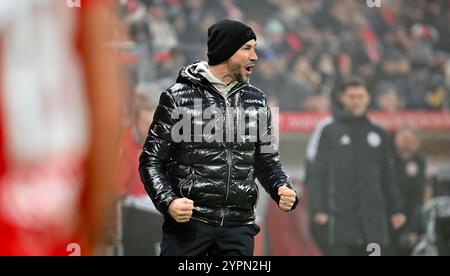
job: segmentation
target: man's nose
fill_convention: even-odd
[[[253,49],[251,52],[250,60],[252,61],[256,61],[258,60],[258,56],[255,50]]]

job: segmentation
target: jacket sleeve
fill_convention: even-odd
[[[314,133],[309,142],[307,151],[306,172],[306,183],[308,195],[308,205],[311,214],[323,213],[328,214],[329,212],[327,199],[328,201],[329,171],[330,157],[332,153],[331,146],[326,129],[318,128]]]
[[[164,215],[166,215],[170,204],[173,200],[177,198],[168,180],[166,170],[170,155],[171,150],[174,144],[170,134],[175,121],[170,117],[176,107],[175,102],[171,94],[165,91],[161,95],[159,104],[157,108],[145,142],[144,147],[139,160],[139,171],[141,179],[149,196],[158,210]]]
[[[402,207],[402,202],[397,181],[395,171],[395,162],[393,154],[393,146],[389,137],[386,132],[384,135],[383,152],[383,160],[384,160],[382,168],[382,186],[385,197],[387,204],[388,213],[390,216],[397,213],[401,213]]]
[[[261,108],[259,116],[260,116],[258,131],[259,129],[257,144],[256,144],[255,167],[255,175],[256,177],[264,188],[271,196],[274,201],[278,204],[280,199],[278,192],[278,188],[284,185],[293,190],[295,190],[289,176],[285,173],[280,161],[280,156],[272,123],[272,115],[269,107]],[[291,209],[294,209],[298,202],[298,196],[294,205]]]

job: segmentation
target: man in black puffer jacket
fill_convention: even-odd
[[[257,60],[255,51],[256,37],[251,28],[237,21],[223,20],[208,28],[208,62],[199,62],[182,69],[175,85],[163,92],[140,159],[140,175],[148,194],[157,208],[165,217],[161,247],[161,255],[206,255],[210,256],[239,255],[253,255],[253,239],[260,229],[255,223],[255,208],[258,198],[258,187],[255,182],[256,177],[283,211],[290,211],[297,203],[296,193],[288,176],[284,173],[277,148],[275,144],[267,98],[261,90],[249,84],[249,79]]]

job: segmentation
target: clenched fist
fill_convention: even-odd
[[[296,192],[286,186],[282,186],[278,188],[278,195],[280,196],[279,207],[283,211],[287,212],[291,210],[296,201]]]
[[[193,201],[186,198],[181,198],[179,199],[173,200],[169,206],[168,212],[176,222],[181,223],[185,223],[189,222],[192,216],[194,207],[194,203]]]

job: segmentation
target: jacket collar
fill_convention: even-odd
[[[220,93],[208,79],[200,73],[201,71],[196,69],[200,66],[202,62],[198,61],[185,67],[180,70],[177,80],[177,82],[182,83],[192,83],[210,91],[212,90],[220,95]],[[243,88],[249,85],[249,83],[244,83],[238,82],[233,88],[228,95],[228,97]]]
[[[346,110],[341,107],[334,109],[333,113],[336,120],[342,121],[346,123],[353,124],[363,123],[369,121],[369,119],[367,113],[367,112],[363,115],[359,117],[353,116],[350,112]]]

